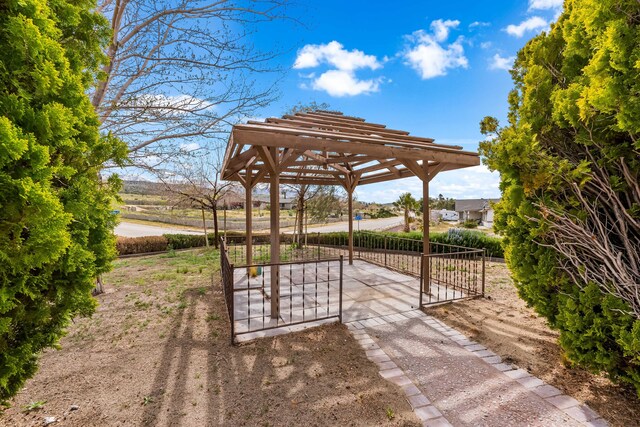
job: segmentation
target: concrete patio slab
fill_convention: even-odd
[[[237,332],[245,333],[262,327],[263,323],[268,326],[279,325],[286,327],[289,323],[302,321],[303,317],[310,320],[318,312],[323,317],[337,316],[339,312],[339,263],[335,261],[320,263],[316,269],[315,263],[306,266],[296,265],[285,265],[280,268],[280,319],[271,319],[271,267],[256,268],[254,273],[260,273],[255,277],[250,277],[247,269],[237,268],[234,272],[235,287],[234,300],[235,328]],[[392,315],[416,309],[419,301],[419,284],[417,278],[398,273],[362,260],[356,260],[353,265],[343,264],[343,321],[347,322],[370,319],[384,315]]]

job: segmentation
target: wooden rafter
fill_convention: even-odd
[[[317,154],[310,150],[306,150],[301,154],[304,156],[312,159],[317,161],[322,165],[326,165],[340,172],[347,174],[350,172],[345,168],[336,164],[328,162],[328,158]]]
[[[478,153],[465,151],[461,147],[436,144],[433,139],[413,136],[405,131],[390,129],[381,124],[367,122],[363,119],[325,111],[314,111],[277,118],[270,118],[263,122],[252,121],[245,125],[234,126],[225,155],[223,166],[223,179],[243,181],[250,185],[271,180],[274,174],[278,174],[282,183],[329,185],[339,184],[349,188],[353,185],[362,185],[413,176],[429,181],[440,171],[463,168],[480,164]]]
[[[266,122],[273,126],[282,127],[298,126],[302,128],[324,130],[338,132],[343,132],[368,136],[387,137],[391,137],[395,139],[406,141],[434,143],[436,146],[444,146],[448,147],[461,148],[460,146],[454,146],[438,144],[435,144],[432,139],[413,136],[410,136],[405,133],[393,133],[398,131],[374,129],[363,129],[356,127],[330,125],[326,124],[324,120],[320,120],[308,118],[304,118],[295,116],[284,116],[293,118],[288,119],[282,118],[268,118]],[[250,121],[247,124],[259,124],[262,122]]]

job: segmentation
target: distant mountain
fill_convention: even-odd
[[[127,194],[155,195],[162,195],[166,194],[165,186],[161,183],[148,181],[132,180],[123,180],[123,188],[122,193]]]

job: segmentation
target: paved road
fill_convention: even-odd
[[[137,223],[131,223],[123,221],[115,228],[115,234],[119,236],[128,237],[157,236],[164,234],[203,234],[201,232],[172,227],[171,225],[167,225],[166,227],[153,225],[148,225]]]
[[[175,233],[180,234],[202,234],[201,231],[190,230],[173,227],[169,224],[165,227],[156,225],[148,225],[137,223],[132,223],[123,221],[115,228],[115,234],[119,236],[129,237],[156,236],[168,233],[171,234]],[[400,225],[404,222],[402,217],[394,217],[390,218],[361,220],[358,227],[358,221],[354,221],[354,230],[382,230]],[[319,232],[323,233],[344,231],[348,231],[348,222],[341,222],[324,225],[308,226],[308,232]],[[293,233],[292,229],[289,228],[285,233]]]
[[[361,220],[358,226],[358,221],[354,221],[354,230],[383,230],[403,224],[403,217],[394,217],[390,218],[372,219],[365,220]],[[323,232],[321,233],[344,231],[348,231],[348,222],[341,222],[324,225],[312,226],[307,227],[309,232]]]

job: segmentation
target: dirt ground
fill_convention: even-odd
[[[42,426],[46,417],[56,417],[54,426],[275,426],[306,425],[372,426],[377,425],[404,426],[420,425],[400,389],[379,376],[376,365],[370,362],[343,325],[332,325],[295,334],[265,339],[243,346],[230,346],[227,314],[219,281],[217,252],[202,250],[119,260],[114,271],[106,276],[107,293],[99,297],[100,306],[92,318],[77,319],[61,343],[61,349],[48,351],[42,356],[39,371],[27,384],[0,418],[0,426]]]
[[[499,355],[508,362],[515,364],[577,399],[586,403],[595,410],[613,426],[640,426],[640,402],[633,389],[613,384],[603,376],[593,374],[578,368],[571,368],[566,365],[561,349],[557,343],[558,334],[549,328],[544,318],[540,317],[518,297],[505,264],[487,262],[486,299],[479,299],[444,305],[426,311],[484,345]]]

